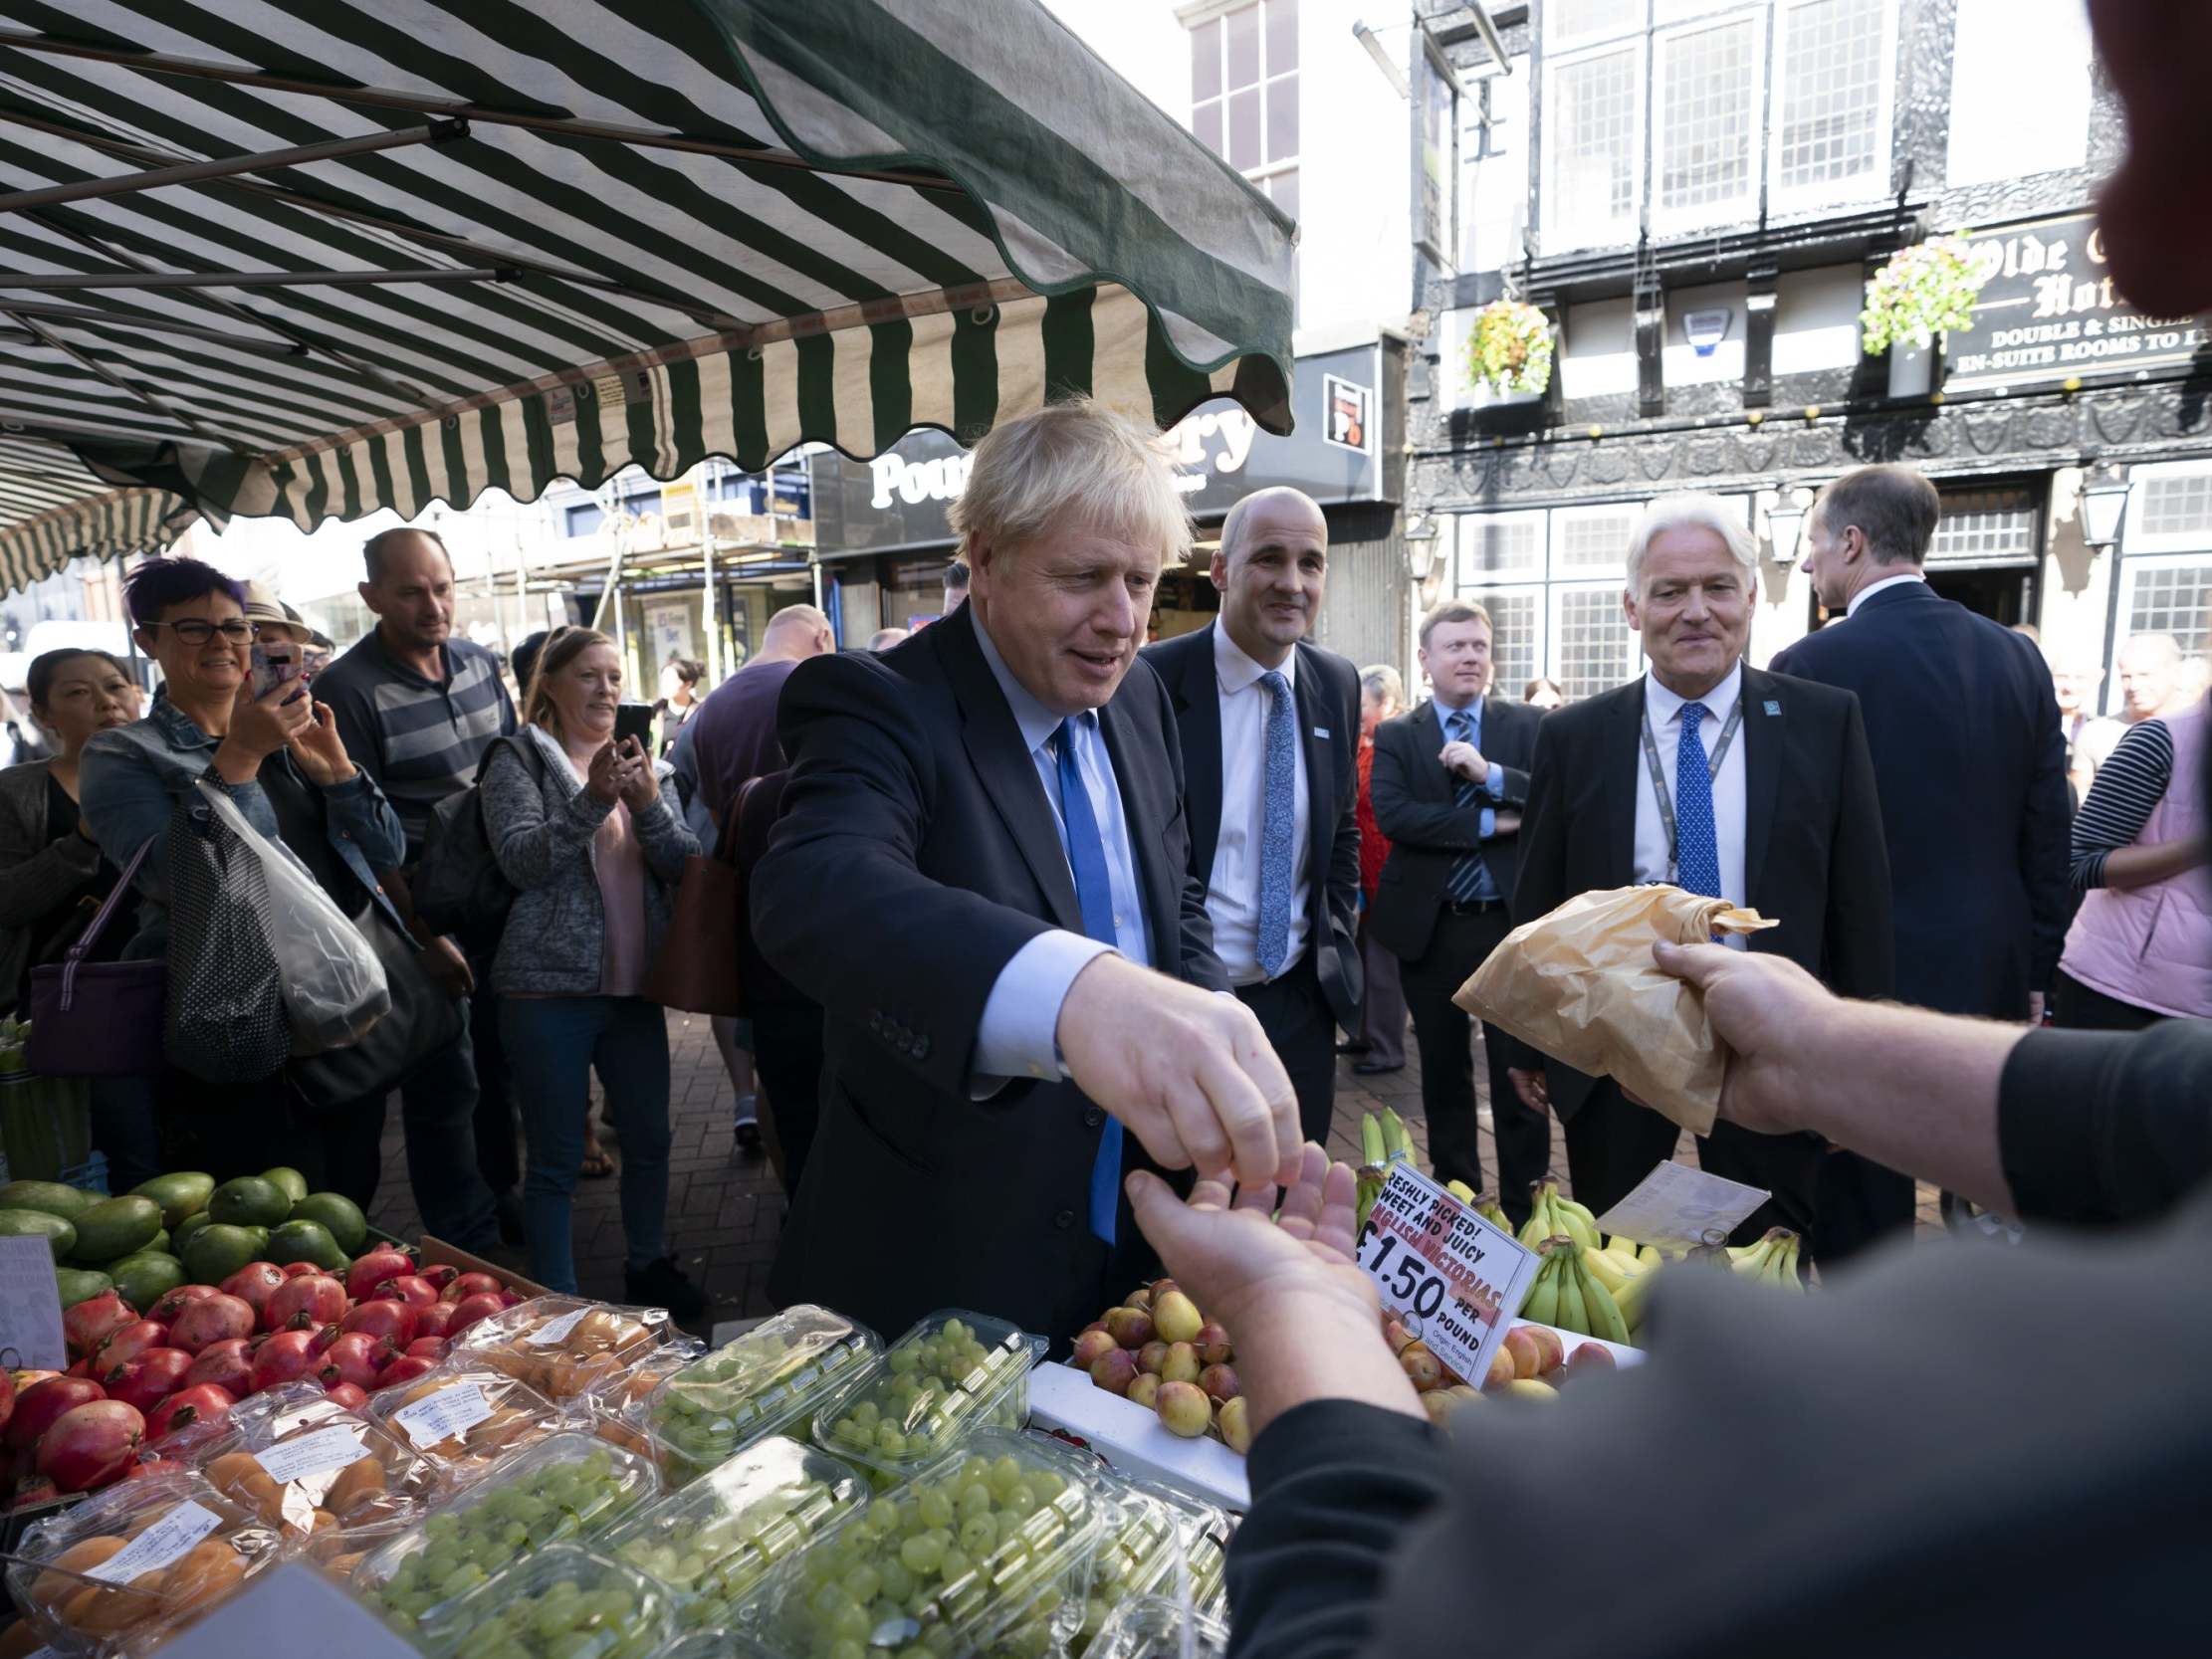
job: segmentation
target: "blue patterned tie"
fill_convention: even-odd
[[[1681,709],[1681,730],[1677,751],[1675,784],[1677,827],[1677,885],[1685,891],[1709,897],[1722,897],[1709,762],[1698,728],[1709,712],[1700,703],[1687,703]]]
[[[1479,852],[1468,852],[1454,860],[1447,877],[1447,891],[1452,903],[1466,904],[1480,898],[1486,883],[1486,867]],[[1474,728],[1471,715],[1465,710],[1453,712],[1446,724],[1449,738],[1473,744]],[[1463,777],[1458,778],[1454,792],[1454,805],[1460,808],[1476,807],[1484,793],[1483,786]]]
[[[1265,726],[1260,882],[1255,955],[1259,969],[1270,980],[1280,972],[1288,956],[1294,862],[1295,788],[1295,732],[1294,702],[1288,682],[1279,671],[1267,671],[1259,681],[1272,699]]]
[[[1055,738],[1055,759],[1068,856],[1086,936],[1112,946],[1118,943],[1107,859],[1099,824],[1076,757],[1077,723],[1096,719],[1086,715],[1065,719]],[[1107,1116],[1089,1183],[1088,1215],[1091,1232],[1110,1247],[1115,1241],[1124,1131],[1118,1119]]]

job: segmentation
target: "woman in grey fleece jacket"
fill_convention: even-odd
[[[570,1205],[582,1151],[591,1071],[597,1070],[622,1147],[620,1198],[627,1253],[626,1296],[630,1302],[663,1306],[685,1319],[704,1311],[705,1300],[664,1249],[668,1173],[670,1069],[664,1010],[640,994],[686,861],[700,845],[660,791],[656,765],[634,740],[612,741],[622,674],[613,642],[593,630],[564,627],[548,638],[526,696],[523,729],[495,750],[483,776],[481,804],[489,840],[503,874],[518,890],[491,972],[528,1143],[523,1203],[534,1277],[553,1291],[575,1292]]]

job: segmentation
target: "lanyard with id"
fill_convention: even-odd
[[[1640,735],[1657,802],[1666,837],[1668,853],[1667,880],[1670,886],[1678,883],[1678,825],[1672,790],[1667,785],[1647,706],[1641,723]],[[1740,726],[1743,712],[1743,698],[1739,695],[1735,706],[1723,727],[1708,760],[1708,777],[1717,779],[1727,751]]]

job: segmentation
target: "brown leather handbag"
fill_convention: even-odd
[[[735,863],[734,847],[745,801],[758,779],[750,780],[739,790],[721,827],[713,853],[688,857],[680,880],[670,922],[643,988],[645,999],[679,1011],[740,1018],[748,1011],[740,974],[737,941],[749,924],[744,887]]]
[[[150,836],[135,852],[87,928],[69,948],[63,962],[35,965],[30,972],[30,1027],[24,1062],[33,1073],[53,1077],[106,1077],[159,1074],[163,1066],[163,1020],[168,974],[167,958],[109,961],[88,960],[121,901],[132,891],[132,883],[155,838]]]

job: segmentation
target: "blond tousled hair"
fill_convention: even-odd
[[[614,650],[614,641],[602,632],[577,625],[565,625],[555,629],[548,636],[537,657],[531,682],[526,691],[522,719],[527,724],[537,725],[557,736],[559,732],[557,710],[551,697],[548,681],[592,646],[602,644]]]
[[[949,518],[965,558],[972,563],[979,548],[1006,549],[1074,524],[1125,534],[1138,545],[1158,545],[1169,568],[1187,563],[1195,541],[1192,520],[1173,468],[1155,432],[1095,401],[1079,399],[1050,405],[994,429],[977,447],[965,489],[951,504]]]
[[[1490,614],[1481,604],[1462,598],[1452,598],[1441,601],[1425,614],[1419,625],[1418,642],[1421,648],[1426,649],[1434,630],[1440,625],[1479,620],[1494,640],[1495,630]]]

